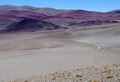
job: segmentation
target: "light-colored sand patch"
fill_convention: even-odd
[[[46,48],[31,50],[17,50],[2,52],[1,51],[0,56],[2,56],[0,60],[0,70],[3,70],[1,71],[0,72],[0,79],[12,79],[24,77],[29,77],[35,75],[40,75],[55,72],[63,70],[68,70],[74,68],[90,66],[99,66],[114,63],[120,63],[119,56],[120,58],[119,52],[120,54],[120,52],[114,51],[107,49],[97,50],[97,48],[93,46],[82,43],[80,43],[69,41],[65,41],[61,40],[57,42],[60,43],[60,42],[65,44],[64,46],[52,48]],[[40,44],[35,44],[38,45]],[[51,44],[50,42],[49,44]]]

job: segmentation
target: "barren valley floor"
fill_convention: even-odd
[[[33,76],[37,76],[42,75],[51,74],[55,72],[66,71],[68,71],[72,69],[76,69],[90,67],[98,67],[107,65],[111,67],[112,71],[113,70],[115,69],[110,65],[115,65],[115,66],[120,64],[120,25],[119,24],[115,25],[108,25],[107,27],[109,28],[102,28],[107,26],[98,26],[100,28],[96,29],[97,27],[96,25],[93,29],[85,30],[70,30],[70,29],[58,31],[49,32],[35,32],[21,33],[1,34],[0,37],[0,81],[4,80],[6,82],[14,80],[18,78],[29,78]],[[23,80],[19,80],[18,82],[24,82]],[[42,82],[40,81],[33,81],[36,82]],[[120,70],[116,70],[119,71],[116,73],[120,72]],[[91,82],[95,82],[97,81],[93,81]],[[99,76],[103,77],[100,75],[99,75]],[[18,81],[13,81],[16,82]],[[65,81],[68,82],[70,81]],[[120,81],[115,81],[118,82]]]

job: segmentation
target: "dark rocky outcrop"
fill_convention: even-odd
[[[106,24],[119,23],[118,21],[106,20],[107,21],[99,20],[91,20],[87,21],[83,21],[78,23],[72,23],[68,25],[71,26],[85,26],[98,25]]]
[[[11,20],[7,18],[0,18],[0,30],[5,30],[7,26],[15,22],[16,21]]]

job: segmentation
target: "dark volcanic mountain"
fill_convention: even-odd
[[[15,22],[15,21],[5,18],[0,18],[0,30],[3,30],[7,28],[7,26]]]
[[[2,32],[20,32],[23,31],[21,32],[28,31],[33,31],[46,30],[51,30],[63,28],[59,26],[48,22],[38,20],[34,19],[24,19],[18,22],[15,22],[7,26],[5,30],[2,30]]]

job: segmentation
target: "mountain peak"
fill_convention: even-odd
[[[120,14],[120,9],[115,10],[108,12],[111,13]]]
[[[17,7],[17,6],[6,4],[7,5],[2,5],[0,6],[0,10],[7,10],[16,9]]]
[[[6,8],[11,7],[16,7],[18,6],[7,4],[3,5],[0,5],[0,7],[8,7]]]

